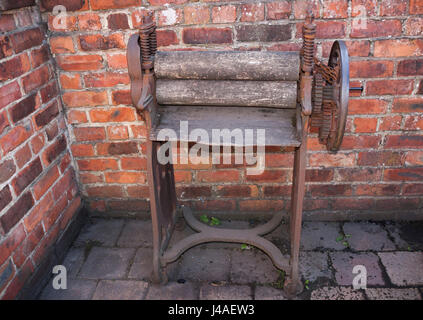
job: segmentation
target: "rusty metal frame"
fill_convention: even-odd
[[[173,168],[172,164],[163,165],[158,162],[157,151],[163,142],[151,140],[151,136],[147,133],[147,168],[153,231],[153,282],[167,282],[166,265],[176,260],[188,249],[201,243],[214,242],[226,242],[245,243],[259,248],[269,256],[276,267],[285,271],[287,276],[284,287],[288,296],[293,296],[301,292],[303,288],[299,272],[299,257],[303,202],[305,190],[306,157],[307,149],[307,134],[312,118],[314,123],[323,124],[315,114],[316,108],[313,104],[313,94],[316,83],[316,73],[320,72],[326,80],[336,83],[337,70],[333,69],[331,64],[325,65],[315,58],[314,51],[315,25],[310,12],[303,27],[303,46],[301,52],[301,60],[297,99],[297,131],[301,139],[301,145],[295,149],[291,202],[290,225],[290,234],[291,250],[289,260],[285,258],[276,246],[262,236],[274,230],[282,221],[282,211],[275,214],[271,220],[264,224],[255,228],[246,230],[214,228],[199,222],[188,207],[179,207],[177,203]],[[155,90],[154,57],[156,50],[156,43],[155,26],[151,14],[144,16],[139,34],[133,35],[129,40],[127,53],[128,69],[131,80],[131,99],[136,110],[145,121],[149,133],[159,120]],[[177,216],[181,211],[187,224],[197,232],[183,239],[168,249],[168,244],[174,228]],[[324,91],[317,87],[317,92],[321,95]],[[317,101],[321,108],[322,101]]]

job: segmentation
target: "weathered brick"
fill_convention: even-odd
[[[21,97],[20,87],[19,86],[18,81],[14,81],[6,85],[2,85],[0,88],[0,109],[6,106],[10,103],[17,100]]]
[[[174,8],[170,7],[166,9],[158,11],[158,26],[167,26],[172,25],[179,24],[182,22],[183,18],[183,10],[179,8]],[[139,20],[141,19],[137,19],[139,17],[135,17],[134,18],[134,14],[137,12],[133,12],[133,18],[134,19]],[[136,21],[136,24],[134,22],[134,26],[140,24],[140,22],[141,21]]]
[[[16,27],[15,22],[13,16],[13,14],[9,14],[3,13],[2,14],[0,17],[0,31],[2,32],[6,32],[14,30]]]
[[[99,155],[115,155],[132,154],[137,153],[139,152],[137,146],[136,142],[130,141],[128,142],[122,142],[104,143],[100,143],[96,145],[97,153]]]
[[[364,78],[383,77],[387,77],[392,76],[393,72],[393,68],[394,66],[392,61],[350,61],[350,78]]]
[[[79,74],[60,74],[60,83],[62,88],[65,89],[81,89],[81,78]]]
[[[32,208],[34,201],[30,192],[26,192],[16,201],[14,205],[7,210],[0,218],[0,223],[3,230],[6,234],[15,226],[28,211]],[[20,232],[21,228],[20,227],[14,232]],[[24,233],[20,238],[22,242],[24,237]],[[6,248],[7,246],[8,239],[6,240]],[[24,231],[22,226],[22,233]],[[4,252],[1,249],[0,252]]]
[[[0,134],[2,134],[5,128],[7,128],[10,124],[6,114],[6,111],[2,111],[4,112],[0,112]]]
[[[33,94],[28,96],[13,106],[10,110],[11,117],[13,122],[15,123],[24,118],[33,112],[34,112],[37,105],[36,97],[36,93]]]
[[[133,108],[125,107],[120,107],[118,108],[110,108],[106,110],[100,109],[91,110],[89,113],[92,122],[114,122],[131,121],[135,121],[135,113]]]
[[[232,30],[229,28],[185,28],[182,34],[183,42],[187,44],[213,44],[228,43],[232,43]]]
[[[208,6],[200,6],[197,5],[193,6],[188,6],[184,7],[184,12],[185,24],[205,24],[209,22],[210,15]]]
[[[354,26],[354,23],[351,30],[350,37],[355,38],[371,38],[392,36],[396,36],[401,35],[402,31],[402,25],[400,20],[384,20],[380,21],[366,20],[366,28],[360,25]]]
[[[349,102],[349,113],[352,114],[381,114],[385,113],[388,106],[388,105],[387,101],[383,100],[373,99],[351,99]]]
[[[78,107],[91,106],[108,105],[107,92],[103,91],[78,91],[76,92],[65,92],[62,97],[63,97],[63,103],[69,107]]]
[[[215,23],[228,23],[235,22],[236,20],[237,13],[236,12],[236,6],[232,5],[226,5],[222,6],[217,6],[212,8],[212,22]]]
[[[367,81],[366,86],[366,95],[404,95],[409,94],[412,92],[414,85],[414,80],[376,80],[374,81]]]
[[[405,14],[407,10],[407,2],[409,1],[399,0],[387,0],[381,3],[380,11],[380,15],[383,16],[400,16]]]
[[[3,81],[15,78],[26,72],[30,70],[30,64],[28,56],[26,53],[23,53],[8,60],[0,63],[0,81]]]
[[[25,92],[27,93],[33,90],[42,86],[48,82],[50,78],[50,73],[49,69],[47,65],[45,65],[35,70],[22,78],[22,82]]]
[[[14,149],[29,138],[32,135],[33,131],[31,126],[29,125],[24,125],[20,126],[15,127],[2,137],[0,139],[0,144],[4,152],[6,153]]]
[[[400,168],[396,169],[385,169],[384,174],[384,180],[389,181],[422,181],[423,177],[423,168]]]
[[[59,110],[58,106],[57,101],[55,101],[38,113],[34,117],[36,125],[39,127],[43,127],[49,123],[59,114]]]
[[[102,73],[91,73],[88,75],[84,76],[84,80],[85,86],[86,88],[95,87],[113,87],[119,84],[129,84],[129,77],[127,73],[119,73],[106,72]]]
[[[347,18],[348,16],[348,1],[346,0],[329,0],[323,2],[323,18]]]
[[[220,197],[233,198],[238,198],[257,197],[258,193],[258,189],[257,186],[253,185],[227,185],[223,186],[218,186],[216,191],[218,196]]]
[[[98,70],[103,66],[102,61],[102,57],[99,55],[68,55],[64,56],[59,56],[57,59],[58,64],[63,70],[68,71],[81,71]]]
[[[265,182],[281,182],[286,181],[287,174],[285,170],[264,170],[264,172],[260,174],[256,175],[246,175],[245,179],[247,180],[245,181]]]
[[[117,172],[105,172],[105,179],[107,183],[133,184],[138,183],[142,184],[146,183],[146,177],[144,173],[140,172],[119,171]]]
[[[305,0],[297,0],[293,2],[294,17],[297,19],[304,19],[306,16],[308,10],[311,6],[312,12],[315,18],[319,18],[320,16],[320,2],[316,0],[309,1]]]
[[[92,13],[88,13],[84,14],[78,15],[78,26],[80,30],[100,30],[102,27],[100,17],[99,15]]]
[[[8,185],[4,187],[3,187],[0,192],[0,211],[1,211],[12,201],[12,197],[9,186]]]
[[[309,162],[311,167],[351,167],[355,165],[355,158],[354,154],[346,154],[342,153],[334,154],[323,153],[325,154],[318,153],[314,153],[316,154],[311,154],[309,158]]]
[[[423,165],[423,152],[421,151],[408,151],[405,158],[405,164],[409,166],[419,166]]]
[[[291,39],[291,25],[286,24],[284,25],[246,25],[236,26],[237,36],[238,41],[259,41],[266,42],[285,41]]]
[[[10,37],[6,36],[0,36],[0,59],[10,56],[13,54],[12,46],[11,44]]]
[[[26,145],[21,148],[16,152],[14,157],[17,165],[20,168],[22,168],[32,157],[31,151],[30,150],[28,142]]]
[[[109,29],[115,30],[122,29],[128,29],[129,27],[127,16],[127,14],[121,13],[117,13],[115,14],[111,14],[107,17],[108,25]]]
[[[52,53],[74,53],[75,51],[72,37],[68,36],[55,36],[57,37],[52,37],[48,40],[50,40],[50,46]]]
[[[85,35],[79,36],[80,47],[84,51],[107,50],[116,48],[125,49],[126,47],[121,34],[116,33],[107,36],[103,35]]]
[[[81,157],[90,156],[94,156],[94,149],[92,145],[88,144],[73,144],[71,147],[72,152],[75,157]]]
[[[419,98],[395,98],[393,103],[392,112],[405,112],[409,113],[418,112],[423,112],[423,99]]]
[[[102,159],[78,160],[77,162],[78,166],[81,171],[102,171],[111,169],[112,170],[117,170],[118,168],[118,164],[117,160],[109,158],[104,158],[106,159]]]
[[[41,65],[49,60],[50,58],[49,50],[47,45],[44,45],[40,48],[36,48],[32,50],[30,55],[31,59],[32,67],[35,68]]]
[[[353,130],[357,133],[367,133],[376,132],[377,122],[377,118],[355,118],[353,122],[354,124],[355,130]]]
[[[284,206],[284,204],[283,200],[242,200],[240,201],[239,202],[239,209],[242,211],[256,211],[260,212],[277,211],[283,210]]]
[[[416,60],[412,59],[414,60],[404,60],[399,62],[397,71],[398,75],[403,76],[408,76],[423,75],[423,60],[419,59],[420,60]]]
[[[251,4],[245,4],[241,5],[241,16],[240,21],[243,22],[252,22],[263,21],[264,19],[264,5],[263,3],[259,3],[255,4],[253,3]]]
[[[209,186],[180,186],[175,189],[179,198],[184,199],[191,199],[199,197],[207,197],[211,195],[211,187]]]
[[[93,10],[116,9],[129,7],[136,6],[141,5],[140,0],[121,0],[117,1],[113,0],[91,0],[90,2],[92,11]]]
[[[385,145],[386,148],[418,148],[423,146],[423,136],[415,135],[392,135],[387,137]]]
[[[403,165],[403,153],[399,152],[387,151],[371,151],[367,152],[360,152],[358,155],[357,164],[360,166],[399,166]]]
[[[53,184],[59,177],[59,171],[57,166],[53,166],[47,173],[45,173],[43,177],[35,184],[33,189],[35,198],[37,200],[39,200]]]
[[[54,202],[51,193],[47,193],[38,203],[33,208],[28,215],[24,218],[24,222],[25,228],[29,233],[33,231],[36,226],[40,223],[46,213],[52,206]]]
[[[276,20],[285,19],[289,18],[289,16],[291,12],[291,3],[288,1],[278,1],[280,2],[276,2],[266,3],[266,19],[269,20]]]
[[[410,8],[409,10],[410,14],[423,14],[423,1],[421,0],[410,0],[410,5],[409,3]]]
[[[116,91],[112,91],[112,104],[115,105],[132,105],[132,102],[129,90],[114,90]]]
[[[30,184],[41,174],[42,170],[42,166],[39,158],[38,158],[34,160],[26,167],[20,172],[19,173],[17,177],[13,179],[12,184],[15,191],[18,195]]]
[[[46,149],[43,154],[43,161],[47,166],[51,163],[66,149],[67,145],[66,138],[62,135],[53,143],[48,147]]]
[[[375,41],[374,50],[374,57],[404,57],[419,56],[423,55],[423,40],[419,39],[399,39],[397,40],[381,40]]]
[[[42,103],[45,103],[49,101],[53,98],[57,96],[59,94],[55,79],[54,81],[53,79],[49,84],[40,90],[40,94]]]
[[[106,137],[105,131],[103,127],[76,127],[78,128],[74,128],[74,134],[77,141],[89,141],[100,140],[104,140]]]
[[[31,29],[19,32],[12,35],[11,38],[13,45],[15,53],[18,53],[25,50],[35,46],[37,46],[41,44],[44,38],[43,34],[40,29],[41,28],[35,28]]]
[[[86,190],[88,196],[91,197],[96,197],[115,198],[119,198],[123,197],[123,191],[122,186],[109,186],[105,185],[107,186],[93,187],[87,187]]]

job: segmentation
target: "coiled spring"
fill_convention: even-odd
[[[140,38],[139,42],[141,49],[142,63],[143,69],[151,69],[153,60],[154,60],[154,56],[157,50],[156,27],[153,21],[152,16],[152,12],[142,17],[142,25],[140,28]]]
[[[309,17],[304,25],[302,30],[303,34],[303,48],[302,52],[303,58],[303,71],[306,72],[311,72],[313,67],[314,57],[314,42],[316,29],[316,25],[312,23],[312,17]]]

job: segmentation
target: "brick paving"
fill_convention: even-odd
[[[169,282],[165,285],[155,285],[150,282],[152,251],[151,221],[123,219],[105,219],[93,218],[81,231],[62,263],[67,269],[67,290],[53,290],[52,279],[40,294],[39,299],[161,299],[178,300],[182,299],[219,300],[287,300],[282,290],[284,274],[273,267],[269,258],[260,251],[250,247],[244,248],[237,244],[209,244],[190,249],[179,259],[168,267]],[[423,292],[423,222],[304,222],[300,255],[302,280],[305,286],[304,292],[294,299],[333,300],[395,299],[421,300]],[[354,290],[352,284],[354,265],[365,265],[367,272],[367,289]],[[289,246],[286,225],[282,225],[266,237],[270,239],[285,252]],[[178,239],[194,232],[187,227],[175,231],[174,238]],[[246,221],[223,221],[223,225],[247,227]]]

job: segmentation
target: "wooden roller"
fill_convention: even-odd
[[[286,81],[297,81],[299,78],[299,70],[300,60],[298,52],[262,52],[210,51],[177,51],[173,52],[157,52],[155,56],[155,62],[154,66],[157,79],[171,79],[236,80]]]
[[[162,105],[191,105],[214,106],[244,106],[282,108],[296,108],[297,84],[295,81],[245,81],[223,80],[179,80],[157,79],[156,94],[157,102]]]

